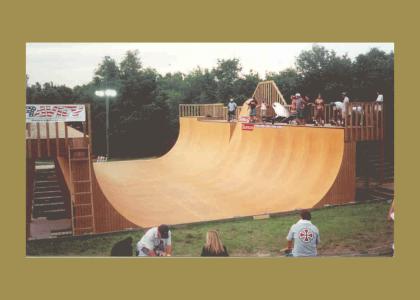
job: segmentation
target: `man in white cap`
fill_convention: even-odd
[[[171,237],[171,232],[169,229],[168,225],[163,224],[157,227],[153,227],[148,230],[137,244],[137,256],[171,256],[172,252]]]
[[[236,113],[237,105],[234,101],[233,98],[230,98],[230,100],[227,106],[228,108],[228,122],[230,122],[235,117]]]
[[[296,93],[296,103],[297,117],[296,117],[298,124],[304,125],[305,121],[304,122],[305,114],[305,103],[306,101],[301,97],[300,93]]]

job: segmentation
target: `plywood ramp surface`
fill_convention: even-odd
[[[313,207],[327,194],[339,172],[344,152],[343,129],[293,127],[287,126],[280,128],[256,128],[252,131],[241,130],[241,124],[232,124],[225,122],[203,122],[193,118],[180,118],[180,133],[176,146],[166,155],[157,159],[99,163],[94,164],[95,175],[101,190],[113,208],[129,221],[141,227],[148,227],[162,223],[177,224],[287,211],[296,209]]]

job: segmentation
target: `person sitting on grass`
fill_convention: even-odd
[[[317,246],[320,242],[320,238],[319,231],[317,227],[311,223],[311,213],[307,210],[302,210],[300,213],[301,219],[295,224],[291,228],[287,236],[288,245],[287,248],[286,253],[288,256],[299,257],[304,257],[317,256]]]
[[[204,245],[202,249],[201,256],[205,257],[210,256],[222,256],[226,257],[229,256],[226,248],[221,241],[219,237],[218,232],[214,230],[211,230],[207,232],[206,240],[206,244]]]
[[[148,230],[137,244],[137,256],[171,256],[172,254],[171,236],[171,232],[169,229],[168,225],[163,224],[158,227],[153,227]]]
[[[133,255],[133,251],[132,242],[133,241],[132,237],[128,237],[114,244],[114,245],[111,250],[111,256],[117,256],[121,257],[126,256],[131,256]]]

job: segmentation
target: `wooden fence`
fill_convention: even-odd
[[[384,108],[383,103],[373,102],[350,102],[346,110],[345,125],[345,141],[363,141],[384,140]]]
[[[345,128],[345,141],[360,141],[383,140],[384,134],[384,108],[383,103],[373,102],[352,102],[347,104],[344,112],[331,103],[324,106],[323,119],[324,124],[328,124],[335,125],[339,124]],[[217,104],[180,104],[179,110],[180,112],[180,117],[203,117],[215,120],[227,120],[227,107],[219,103]],[[315,116],[315,107],[311,104],[307,117],[307,121],[313,120]],[[237,107],[236,114],[237,121],[240,113],[241,107]],[[291,109],[291,105],[285,105],[286,108]],[[268,116],[273,115],[269,113]]]

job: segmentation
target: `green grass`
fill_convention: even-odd
[[[337,255],[351,256],[356,255],[389,255],[393,237],[393,224],[387,221],[387,214],[390,204],[386,202],[372,202],[362,204],[328,208],[312,211],[312,222],[320,229],[321,243],[319,247],[319,254],[324,256]],[[171,229],[173,238],[174,256],[199,256],[208,230],[217,229],[231,256],[281,256],[280,250],[286,246],[286,236],[291,225],[295,223],[299,218],[297,214],[291,214],[260,220],[247,219],[186,225],[181,226]],[[142,229],[136,231],[90,236],[28,241],[27,246],[27,255],[32,256],[109,256],[112,245],[128,236],[133,237],[134,245],[140,239],[144,232]]]

